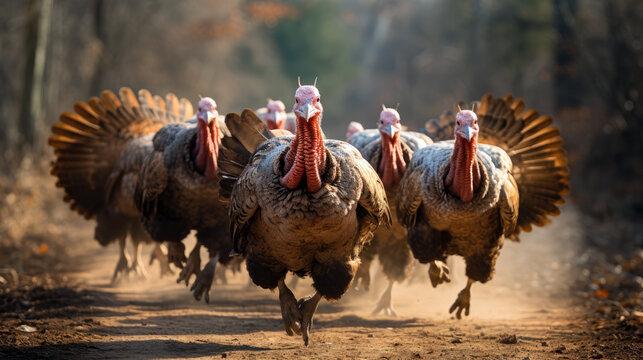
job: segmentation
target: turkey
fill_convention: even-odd
[[[286,130],[294,134],[296,131],[296,119],[294,113],[287,113],[286,108],[283,102],[279,100],[273,100],[269,98],[266,107],[257,109],[256,113],[259,118],[265,122],[268,128],[272,130],[277,129],[281,129]]]
[[[323,140],[320,124],[323,114],[319,91],[315,86],[305,85],[296,89],[294,109],[297,119],[296,135],[274,136],[251,110],[244,110],[241,115],[227,114],[226,123],[232,136],[223,139],[219,168],[221,176],[221,193],[229,202],[230,227],[234,242],[234,252],[245,255],[248,273],[257,286],[267,289],[278,288],[283,321],[287,335],[301,334],[305,345],[308,345],[313,316],[322,297],[330,300],[339,299],[347,290],[359,265],[361,248],[371,239],[374,232],[380,224],[390,224],[390,214],[383,185],[377,174],[354,147],[342,141]],[[289,270],[301,276],[312,275],[315,294],[297,301],[283,279]]]
[[[211,289],[215,274],[217,263],[228,264],[231,259],[229,255],[232,248],[232,241],[227,229],[228,221],[227,210],[224,205],[218,201],[219,193],[217,170],[217,161],[220,139],[227,130],[222,118],[218,116],[217,105],[213,99],[206,97],[199,101],[196,117],[184,122],[165,126],[156,133],[153,140],[153,150],[145,159],[135,190],[135,201],[142,215],[143,223],[154,240],[171,244],[171,248],[184,258],[174,260],[178,266],[183,266],[177,282],[185,281],[187,286],[192,275],[196,275],[196,279],[190,290],[198,302],[202,297],[209,303]],[[182,241],[192,230],[196,230],[197,243],[186,260]],[[202,246],[207,249],[210,257],[209,261],[201,268],[200,250]]]
[[[147,90],[140,90],[138,98],[130,88],[121,88],[118,97],[111,91],[103,91],[99,97],[92,97],[88,102],[79,102],[74,105],[74,112],[65,112],[61,114],[58,122],[53,125],[49,145],[54,149],[55,159],[50,173],[58,178],[57,185],[65,190],[64,200],[70,203],[71,208],[88,219],[96,218],[95,239],[103,246],[118,241],[120,248],[118,262],[112,277],[112,283],[131,272],[145,274],[140,257],[141,244],[151,240],[140,221],[140,215],[133,201],[134,188],[146,155],[152,152],[152,137],[163,125],[178,123],[192,115],[192,107],[186,99],[178,99],[173,93],[166,96],[168,106],[160,109],[156,102],[164,102],[160,97],[151,95]],[[163,247],[157,243],[151,261],[158,259],[161,264],[161,275],[170,272]],[[126,250],[126,239],[129,234],[134,247],[134,257],[130,260]]]
[[[406,241],[406,229],[398,222],[395,212],[399,183],[414,152],[432,143],[431,139],[421,133],[403,130],[399,113],[396,109],[382,106],[377,129],[369,129],[356,132],[348,138],[348,142],[357,148],[363,156],[377,172],[385,187],[390,207],[393,213],[391,229],[379,228],[375,233],[373,241],[364,248],[362,255],[362,261],[356,277],[356,285],[367,291],[370,283],[369,269],[371,261],[377,255],[389,283],[373,313],[377,314],[383,311],[388,315],[396,315],[391,303],[391,293],[394,282],[402,282],[408,277],[413,265],[413,257]],[[449,281],[446,267],[442,262],[432,262],[431,266],[436,267],[436,271],[432,272],[432,281],[440,282]],[[348,134],[351,129],[364,128],[358,123],[353,122],[349,127]]]
[[[467,284],[449,310],[460,320],[462,312],[469,316],[472,283],[477,282],[485,283],[492,278],[496,261],[505,237],[517,241],[521,231],[530,231],[534,225],[543,226],[549,222],[549,217],[559,214],[564,195],[568,190],[569,176],[566,156],[558,130],[549,116],[540,115],[534,109],[527,109],[522,101],[509,96],[499,99],[486,94],[480,102],[478,111],[459,110],[454,118],[452,113],[447,113],[438,121],[428,125],[427,130],[442,127],[452,128],[455,140],[437,142],[416,152],[401,182],[398,200],[398,215],[408,230],[408,242],[416,259],[423,263],[443,259],[449,255],[459,255],[465,259]]]
[[[347,140],[353,135],[359,132],[364,131],[363,125],[362,124],[358,122],[353,121],[349,123],[345,136]]]

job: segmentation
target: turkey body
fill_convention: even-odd
[[[145,228],[156,241],[175,243],[181,243],[192,230],[196,230],[197,244],[190,259],[195,262],[192,267],[186,268],[179,278],[188,281],[193,272],[198,276],[192,289],[198,301],[205,292],[207,302],[209,302],[209,289],[213,280],[215,263],[228,264],[231,259],[232,242],[227,228],[228,224],[227,208],[219,200],[219,187],[217,178],[209,178],[196,169],[193,155],[197,140],[198,120],[192,119],[180,124],[171,124],[158,131],[153,140],[153,150],[146,159],[136,186],[135,197],[137,205],[141,212]],[[208,251],[212,262],[207,273],[200,271],[200,246],[204,246]]]
[[[385,208],[375,197],[383,198],[383,194],[377,193],[377,179],[372,169],[353,147],[341,141],[329,140],[323,141],[327,151],[327,162],[323,187],[315,193],[309,193],[302,189],[290,190],[281,185],[279,179],[285,174],[280,168],[292,138],[287,136],[268,140],[258,148],[249,165],[239,179],[235,189],[236,195],[231,202],[231,221],[234,233],[241,234],[239,251],[247,255],[249,273],[255,283],[264,288],[273,289],[289,270],[301,275],[312,275],[314,286],[324,297],[337,300],[348,288],[359,262],[359,254],[364,244],[368,242],[383,216]]]
[[[377,255],[383,267],[383,271],[390,280],[399,282],[404,280],[412,269],[413,259],[406,241],[406,229],[397,219],[397,200],[399,189],[399,183],[391,186],[385,186],[388,200],[392,215],[392,224],[390,229],[380,227],[375,233],[373,241],[367,245],[364,251],[366,257],[364,265],[368,265],[367,261]],[[378,130],[368,129],[349,137],[348,142],[357,148],[374,169],[378,169],[382,160],[382,139]],[[425,135],[416,132],[402,131],[399,139],[405,164],[410,162],[414,152],[433,142]]]
[[[482,181],[471,202],[465,203],[447,191],[444,184],[454,146],[454,141],[443,141],[428,146],[416,152],[413,159],[401,184],[401,197],[413,197],[421,203],[418,213],[417,228],[410,229],[408,241],[417,259],[422,263],[438,260],[445,260],[447,255],[459,255],[465,258],[467,264],[466,273],[471,279],[484,283],[491,279],[496,259],[503,244],[503,227],[501,212],[506,211],[511,212],[512,207],[503,191],[509,180],[512,164],[510,159],[503,150],[495,146],[482,144],[478,148],[477,156],[482,176]],[[405,202],[401,207],[401,212],[407,211]],[[419,187],[414,184],[424,185]]]

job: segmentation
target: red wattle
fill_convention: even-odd
[[[453,153],[449,167],[449,171],[445,180],[445,185],[452,194],[457,196],[464,202],[468,202],[472,201],[474,192],[480,185],[481,177],[476,155],[477,151],[477,136],[468,142],[456,135]]]
[[[202,121],[198,121],[196,144],[193,153],[194,163],[196,170],[210,180],[217,180],[217,159],[219,143],[219,136],[217,124],[213,121],[206,125]]]
[[[392,138],[386,134],[381,134],[381,139],[382,153],[378,169],[379,170],[379,174],[386,188],[387,188],[397,185],[401,179],[406,169],[406,163],[403,157],[403,152],[401,144],[399,140],[400,135],[398,133]]]
[[[286,174],[282,177],[280,181],[283,186],[291,190],[299,187],[304,179],[306,180],[306,187],[308,192],[317,192],[322,186],[321,173],[325,164],[325,149],[319,127],[319,122],[318,117],[307,122],[302,119],[297,118],[297,131],[285,159],[285,168]]]

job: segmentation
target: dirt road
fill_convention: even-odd
[[[130,281],[117,287],[107,285],[116,259],[116,247],[101,249],[94,241],[86,240],[73,251],[76,259],[84,259],[84,270],[73,275],[87,290],[85,294],[91,303],[90,310],[71,315],[29,322],[39,331],[15,335],[17,344],[29,344],[10,354],[5,348],[5,355],[37,356],[92,359],[97,358],[268,358],[272,359],[295,358],[509,358],[524,359],[601,357],[601,346],[589,333],[576,299],[570,288],[575,276],[575,262],[581,231],[573,208],[569,208],[550,226],[527,235],[521,243],[507,243],[500,257],[495,278],[488,284],[475,284],[472,291],[471,316],[459,321],[451,318],[447,310],[465,281],[462,262],[456,268],[456,283],[434,289],[429,286],[425,267],[421,267],[415,280],[394,288],[394,302],[399,317],[370,316],[383,282],[375,283],[368,295],[349,294],[339,302],[321,304],[315,322],[311,347],[304,347],[300,337],[288,337],[282,329],[276,293],[248,287],[246,274],[228,275],[229,283],[225,285],[216,284],[210,304],[196,303],[183,285],[177,285],[173,279],[158,279],[156,267],[149,268],[150,276],[147,281]],[[295,292],[298,297],[311,292],[310,281],[301,281]]]

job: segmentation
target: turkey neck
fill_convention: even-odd
[[[400,134],[398,131],[392,138],[387,134],[381,132],[381,138],[382,154],[378,170],[385,187],[388,188],[398,184],[406,169],[406,164],[403,155],[402,147],[400,139]]]
[[[217,180],[217,157],[219,145],[218,143],[219,137],[219,131],[215,119],[206,124],[202,120],[197,120],[198,124],[195,146],[192,152],[192,156],[196,170],[208,179],[213,180]]]
[[[322,138],[320,125],[321,115],[317,115],[308,121],[298,117],[297,120],[297,130],[295,136],[285,157],[285,163],[284,170],[286,173],[281,179],[281,184],[285,187],[292,190],[297,189],[304,180],[306,183],[306,188],[308,192],[317,192],[322,186],[322,172],[325,167],[326,157],[326,153]]]
[[[285,121],[274,121],[271,120],[267,121],[267,127],[271,130],[281,129],[285,129]]]
[[[450,163],[448,172],[445,181],[445,185],[451,194],[457,196],[464,202],[469,202],[473,200],[473,195],[480,185],[481,179],[479,166],[476,154],[477,150],[477,135],[472,138],[470,142],[456,135],[453,153]]]

